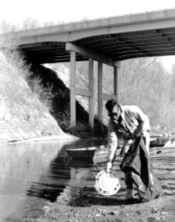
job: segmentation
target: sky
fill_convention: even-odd
[[[97,18],[114,16],[119,15],[156,10],[170,8],[175,8],[175,0],[144,0],[146,1],[138,0],[85,0],[46,0],[48,1],[42,0],[0,0],[0,20],[5,19],[14,23],[20,23],[24,18],[29,17],[33,18],[41,22],[55,21],[57,22],[62,21],[67,22],[81,20],[85,18],[89,19],[93,19]]]
[[[70,22],[79,21],[85,19],[91,19],[102,18],[121,15],[142,12],[158,10],[166,9],[171,8],[175,8],[175,0],[138,0],[85,0],[36,0],[0,0],[0,21],[6,21],[12,24],[18,25],[22,24],[23,20],[28,17],[36,20],[42,24],[48,22],[60,23],[65,22]],[[172,61],[175,61],[175,57],[166,57],[164,60],[167,67],[171,67]]]

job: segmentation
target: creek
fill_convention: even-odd
[[[43,211],[44,206],[46,206],[48,202],[54,202],[56,201],[62,205],[68,204],[74,196],[78,194],[80,188],[93,183],[89,176],[89,170],[93,163],[93,161],[82,161],[74,162],[74,164],[70,163],[70,159],[66,150],[72,148],[93,147],[97,147],[104,143],[104,141],[86,139],[88,140],[76,140],[78,141],[67,140],[35,142],[28,142],[5,144],[1,144],[0,151],[0,221],[14,221],[13,218],[19,222],[21,218],[32,215],[38,217]]]

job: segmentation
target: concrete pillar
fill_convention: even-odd
[[[76,125],[76,53],[75,51],[71,51],[70,53],[71,59],[70,70],[71,68],[70,83],[70,125],[71,127],[75,127]]]
[[[89,100],[89,124],[92,129],[94,126],[94,62],[92,58],[90,58],[89,61],[89,89],[91,93]]]
[[[119,62],[117,66],[114,66],[114,95],[116,96],[117,102],[119,98],[119,77],[118,79],[119,75],[120,64]]]
[[[102,124],[103,122],[103,66],[102,62],[98,62],[98,118],[100,123]]]

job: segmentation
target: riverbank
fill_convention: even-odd
[[[60,141],[64,140],[68,140],[73,141],[78,140],[81,138],[68,134],[64,133],[60,135],[53,135],[49,136],[37,137],[27,139],[19,140],[8,140],[10,141],[4,140],[0,140],[0,143],[22,143],[35,142],[50,141],[60,140]]]
[[[69,206],[63,207],[55,204],[46,206],[43,210],[45,211],[42,217],[39,218],[32,221],[41,222],[51,222],[55,221],[64,222],[106,222],[132,222],[130,221],[137,222],[148,222],[152,221],[159,222],[175,222],[175,198],[167,197],[165,196],[155,200],[145,203],[139,204],[135,204],[127,202],[121,202],[116,199],[105,198],[97,203],[93,205],[89,204],[89,206],[77,207],[73,207]],[[94,196],[95,200],[98,195]],[[30,219],[27,221],[31,221]]]

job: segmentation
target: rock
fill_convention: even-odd
[[[159,209],[157,208],[152,208],[151,211],[151,213],[157,213]]]
[[[45,212],[49,212],[50,211],[50,207],[48,206],[44,206],[43,209]]]
[[[53,220],[57,220],[59,219],[55,216],[51,216],[51,217]]]
[[[119,211],[113,211],[108,214],[112,215],[116,215],[120,213]]]
[[[167,212],[161,212],[161,215],[165,215],[163,216],[170,214]]]
[[[97,217],[98,217],[102,216],[99,214],[94,215]]]
[[[148,220],[148,222],[154,222],[156,219],[156,217],[151,217],[147,218]]]

